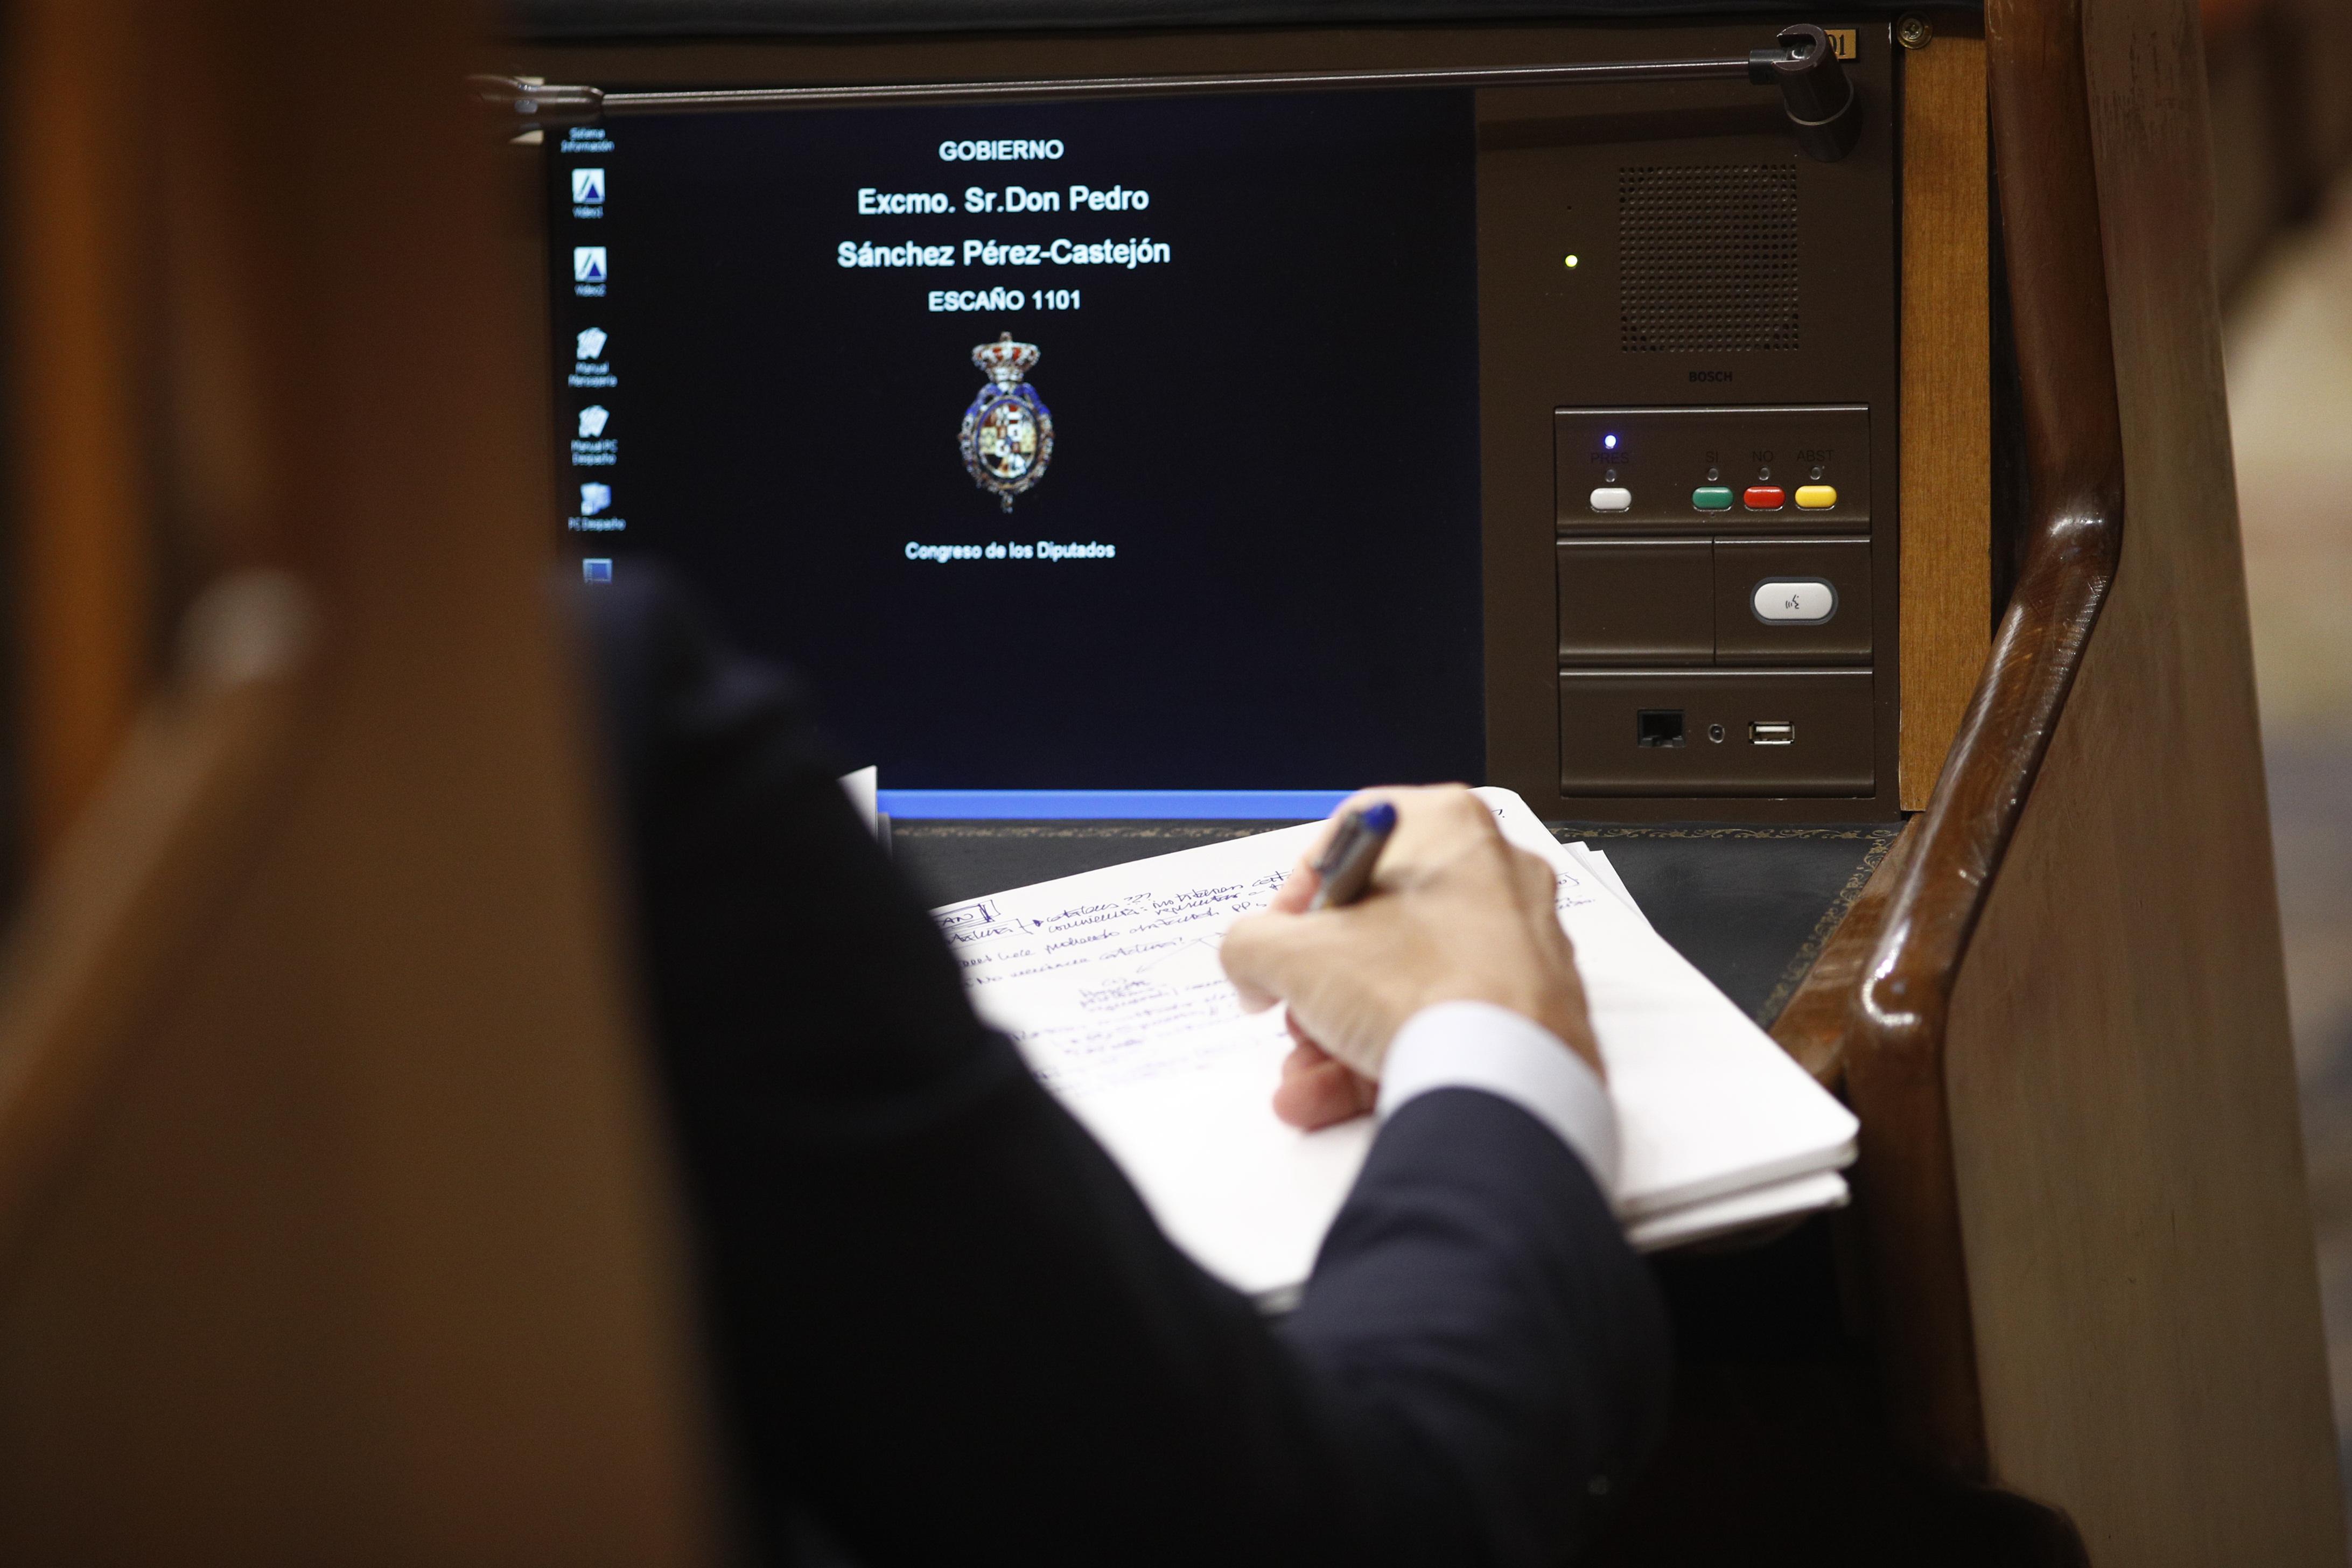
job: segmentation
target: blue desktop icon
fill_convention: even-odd
[[[583,580],[588,583],[609,584],[613,579],[613,561],[608,558],[587,558],[583,560]]]

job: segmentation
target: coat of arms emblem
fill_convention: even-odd
[[[1014,342],[1007,331],[995,342],[976,346],[971,353],[972,363],[990,377],[963,415],[959,443],[964,465],[978,487],[997,495],[1003,510],[1010,512],[1014,497],[1031,489],[1045,474],[1054,447],[1052,416],[1038,393],[1023,379],[1041,357],[1036,345]]]

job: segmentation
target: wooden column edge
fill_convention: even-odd
[[[1906,812],[1926,807],[1986,658],[1990,638],[1990,385],[1987,85],[1983,30],[1974,18],[1938,16],[1936,37],[1925,48],[1903,51],[1901,325],[1900,805]]]
[[[2032,497],[2025,565],[1930,798],[1871,889],[1854,932],[1833,942],[1818,984],[1810,982],[1784,1016],[1777,1037],[1818,1077],[1841,1081],[1863,1124],[1857,1200],[1892,1436],[1914,1458],[1964,1486],[1989,1480],[1989,1458],[1961,1230],[1945,1061],[1949,999],[1991,881],[1998,875],[2114,576],[2124,521],[2122,441],[2078,0],[1990,0],[1986,58],[2000,165]]]

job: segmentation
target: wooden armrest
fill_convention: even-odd
[[[311,618],[305,592],[289,576],[258,572],[222,581],[190,611],[178,689],[152,700],[128,739],[101,792],[44,869],[0,955],[0,1258],[7,1258],[55,1173],[121,1068],[140,1007],[232,884],[294,755]]]
[[[1960,964],[2041,765],[2116,569],[2123,525],[2123,449],[2077,0],[1991,0],[1987,19],[1992,125],[2021,386],[2031,501],[2025,563],[1984,671],[1931,798],[1777,1026],[1776,1037],[1820,1079],[1843,1084],[1862,1121],[1860,1169],[1881,1344],[1899,1436],[1916,1451],[1962,1479],[1983,1479],[1987,1463],[1966,1281],[1945,1067],[1946,1021]]]

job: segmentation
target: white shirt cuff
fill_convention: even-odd
[[[1523,1108],[1559,1135],[1586,1165],[1605,1194],[1613,1197],[1618,1164],[1618,1131],[1613,1105],[1599,1075],[1549,1030],[1518,1014],[1486,1002],[1454,1001],[1427,1006],[1406,1021],[1391,1044],[1382,1071],[1376,1110],[1383,1120],[1416,1096],[1444,1088],[1471,1088],[1497,1095]]]

